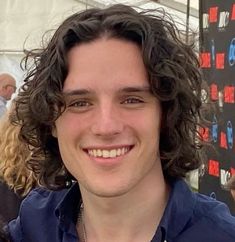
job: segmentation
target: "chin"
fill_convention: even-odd
[[[131,189],[127,187],[116,187],[111,185],[110,185],[108,190],[107,187],[108,186],[102,187],[100,187],[96,186],[95,189],[89,189],[91,193],[92,193],[99,197],[109,198],[122,196],[123,195],[127,193]]]

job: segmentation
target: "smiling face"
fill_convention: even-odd
[[[160,105],[157,99],[150,93],[147,75],[139,47],[132,42],[116,39],[109,39],[101,38],[89,43],[83,43],[71,49],[68,55],[69,70],[63,89],[67,105],[65,112],[57,119],[53,133],[58,139],[60,151],[64,164],[70,172],[79,182],[81,188],[89,193],[105,197],[117,196],[127,193],[140,184],[155,178],[159,179],[163,178],[159,155],[159,139],[161,115]]]

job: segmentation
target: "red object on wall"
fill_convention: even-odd
[[[224,89],[224,102],[227,103],[235,103],[235,96],[234,98],[235,87],[233,86],[225,86]]]
[[[214,101],[218,100],[218,88],[216,84],[211,84],[210,89],[211,100]]]
[[[209,10],[209,21],[210,23],[214,23],[217,22],[218,16],[218,7],[211,7]]]
[[[227,142],[227,140],[226,133],[222,132],[220,134],[220,147],[223,148],[228,149]]]
[[[232,5],[231,19],[231,20],[235,20],[235,4]]]
[[[219,177],[220,170],[219,167],[219,162],[215,160],[209,160],[208,165],[208,173],[213,176]]]
[[[211,56],[210,52],[202,52],[204,53],[200,53],[200,64],[201,68],[210,68],[211,66]]]
[[[199,130],[199,132],[203,140],[204,141],[208,141],[209,139],[209,128],[205,127],[207,128],[204,128],[200,127]]]
[[[231,174],[232,176],[235,175],[235,168],[231,167]]]
[[[225,53],[217,53],[216,56],[216,68],[219,69],[224,69],[224,65]]]

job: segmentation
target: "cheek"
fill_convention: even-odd
[[[87,120],[85,120],[78,115],[71,113],[65,113],[56,121],[55,125],[56,125],[57,136],[60,136],[67,137],[67,136],[72,139],[75,136],[79,135],[84,130],[86,130],[89,125],[89,121]]]
[[[143,122],[145,127],[149,130],[151,131],[149,132],[155,133],[153,134],[159,133],[160,128],[161,124],[161,120],[160,113],[157,113],[153,111],[154,112],[150,113],[143,118]]]
[[[139,118],[141,117],[134,119],[131,123],[131,125],[129,121],[129,127],[132,127],[133,132],[136,133],[139,140],[147,149],[149,148],[152,149],[152,147],[158,148],[159,144],[160,134],[160,121],[151,115],[148,116],[144,116],[143,118]]]

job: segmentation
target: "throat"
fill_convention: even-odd
[[[166,202],[163,204],[155,204],[154,207],[144,204],[138,208],[138,212],[134,209],[127,210],[120,216],[116,214],[106,216],[105,214],[99,216],[98,218],[92,214],[86,212],[86,210],[82,203],[78,217],[77,224],[77,232],[79,237],[79,241],[84,242],[111,242],[109,241],[116,242],[147,242],[151,241],[154,236],[156,232],[163,214],[166,206]],[[158,210],[160,206],[162,209]]]

